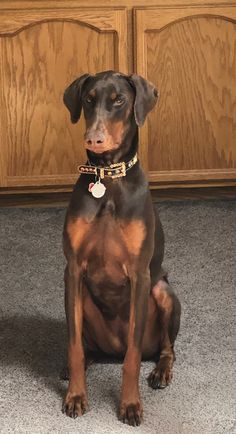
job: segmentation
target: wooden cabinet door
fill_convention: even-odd
[[[185,7],[170,7],[142,9],[135,9],[135,15],[137,72],[156,84],[160,92],[159,102],[141,131],[141,147],[140,152],[145,168],[149,171],[150,181],[159,186],[178,184],[212,185],[234,184],[236,180],[236,6],[187,6]]]
[[[18,10],[0,10],[0,150],[0,187],[71,185],[76,181],[76,166],[84,161],[85,155],[83,144],[84,122],[74,125],[70,123],[69,114],[62,101],[64,90],[73,80],[85,72],[94,73],[104,70],[113,69],[127,72],[127,37],[126,10],[122,8],[71,8],[68,1],[68,9],[62,9],[49,2],[44,10],[31,8],[20,10],[20,1]]]

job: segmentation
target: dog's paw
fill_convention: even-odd
[[[131,404],[122,403],[120,407],[119,420],[129,425],[134,426],[139,426],[141,423],[143,412],[142,406],[140,402],[138,402],[134,404],[130,403]]]
[[[88,408],[88,404],[87,399],[85,395],[77,395],[73,396],[69,393],[68,393],[63,404],[62,408],[62,412],[66,414],[68,416],[72,418],[77,418],[78,416],[82,416],[86,411]]]
[[[156,389],[163,389],[169,385],[172,379],[173,374],[172,371],[171,367],[166,363],[162,363],[162,361],[160,361],[150,374],[148,377],[148,384],[151,388]]]

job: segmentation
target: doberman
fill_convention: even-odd
[[[156,366],[148,377],[149,386],[155,389],[166,387],[171,381],[173,363],[175,359],[174,344],[179,329],[180,317],[180,302],[170,287],[166,274],[161,266],[164,253],[164,236],[160,220],[153,206],[147,180],[137,156],[138,146],[138,127],[144,123],[146,116],[156,104],[158,93],[153,85],[140,76],[134,74],[130,76],[112,71],[105,71],[93,76],[86,74],[77,79],[64,91],[64,102],[70,113],[72,123],[76,123],[81,115],[82,107],[86,123],[86,130],[84,144],[87,154],[87,163],[77,169],[81,174],[75,186],[68,209],[64,229],[64,251],[67,262],[65,273],[65,303],[68,331],[68,354],[69,384],[62,411],[73,418],[83,414],[87,408],[87,397],[85,373],[87,355],[103,355],[124,359],[121,399],[119,414],[119,420],[134,426],[140,425],[143,411],[139,391],[139,378],[141,359],[152,359],[156,361]]]

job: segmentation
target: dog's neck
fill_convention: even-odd
[[[136,125],[128,134],[118,149],[116,149],[113,151],[105,152],[101,154],[96,154],[90,151],[87,151],[88,162],[95,166],[102,166],[100,167],[109,166],[115,163],[124,162],[128,162],[134,157],[137,152],[138,148],[138,129]]]

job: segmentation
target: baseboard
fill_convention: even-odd
[[[217,187],[195,188],[177,188],[162,190],[153,190],[151,191],[154,202],[164,201],[168,200],[168,201],[191,200],[224,200],[236,199],[236,186],[229,186],[227,187]]]
[[[151,190],[152,197],[154,202],[188,200],[205,200],[220,199],[218,200],[236,199],[236,187],[213,187],[209,188],[184,188],[186,189],[179,188],[156,190]],[[25,194],[19,193],[0,195],[0,207],[66,207],[68,204],[71,196],[71,192],[38,193],[33,192]]]

